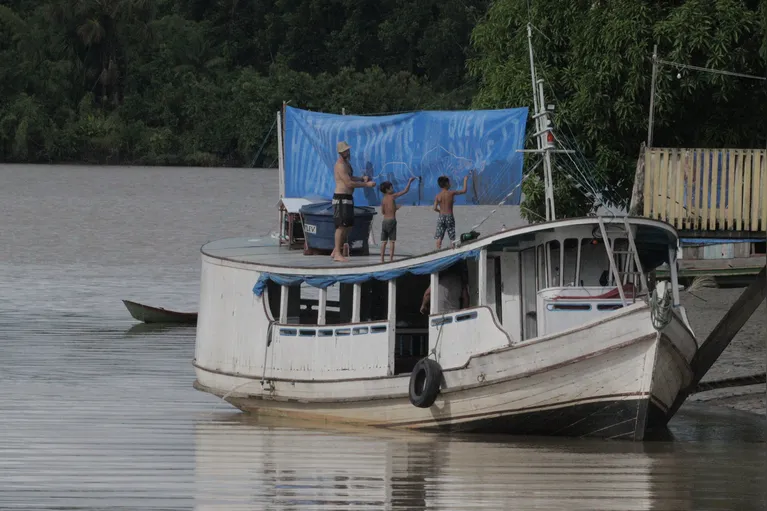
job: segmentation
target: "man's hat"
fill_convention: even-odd
[[[339,154],[351,149],[351,145],[350,147],[345,141],[342,141],[337,143],[337,151]]]

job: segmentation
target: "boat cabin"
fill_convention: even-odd
[[[379,376],[409,373],[417,361],[433,352],[443,368],[460,367],[473,355],[539,338],[591,323],[629,306],[649,293],[646,272],[676,257],[674,232],[621,219],[609,222],[597,218],[555,222],[503,232],[457,249],[416,257],[417,264],[399,261],[391,271],[377,271],[376,264],[368,266],[368,273],[359,273],[359,268],[343,268],[351,274],[338,276],[338,268],[315,276],[301,276],[298,268],[292,276],[262,274],[269,313],[281,345],[285,339],[294,339],[296,345],[285,349],[306,350],[315,357],[324,349],[305,341],[327,337],[336,341],[325,348],[354,366],[355,372]],[[672,285],[674,306],[679,304],[678,289]],[[309,356],[306,362],[310,367],[319,362]],[[313,379],[320,375],[310,370]]]

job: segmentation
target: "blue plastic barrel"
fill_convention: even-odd
[[[331,201],[324,201],[303,206],[300,210],[303,220],[303,229],[308,248],[317,251],[330,252],[334,249],[335,237],[334,211]],[[348,241],[350,248],[350,252],[358,254],[369,254],[368,237],[371,223],[376,212],[374,207],[366,206],[354,206],[354,224],[349,234]]]

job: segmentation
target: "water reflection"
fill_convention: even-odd
[[[697,444],[605,442],[532,439],[521,440],[498,437],[456,437],[351,429],[300,429],[282,420],[223,414],[211,422],[198,422],[195,435],[195,507],[200,510],[257,509],[268,503],[278,509],[538,509],[628,510],[639,509],[761,509],[766,496],[763,486],[765,455],[760,443],[755,451],[746,444],[728,445],[729,455],[716,454],[717,464],[712,467],[710,447]]]
[[[163,334],[169,332],[174,331],[183,335],[190,332],[194,334],[196,327],[195,325],[172,324],[136,323],[125,331],[126,336],[147,335]]]

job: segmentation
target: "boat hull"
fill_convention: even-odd
[[[407,396],[410,375],[364,379],[348,382],[288,382],[268,380],[262,385],[260,380],[208,370],[196,364],[197,376],[196,388],[217,395],[243,411],[259,414],[372,426],[432,431],[443,430],[464,432],[611,438],[642,440],[649,429],[665,427],[671,402],[691,377],[688,363],[674,343],[683,345],[693,339],[670,339],[667,334],[655,332],[636,329],[638,335],[617,335],[613,342],[604,338],[605,347],[558,363],[535,366],[536,353],[549,350],[553,355],[560,346],[589,342],[598,346],[599,329],[587,328],[472,358],[465,368],[444,372],[445,383],[434,405],[426,410],[412,406]],[[502,372],[513,358],[529,361],[530,371]],[[361,396],[333,399],[347,392],[344,387],[351,384],[373,398]],[[645,307],[628,316],[635,321],[648,320],[649,309]],[[485,380],[474,385],[465,384],[471,378]],[[504,375],[496,379],[488,377],[492,373]],[[627,317],[619,320],[626,327]]]
[[[150,306],[126,300],[122,300],[124,304],[133,318],[144,323],[151,324],[188,324],[193,325],[197,323],[198,313],[179,312]]]

